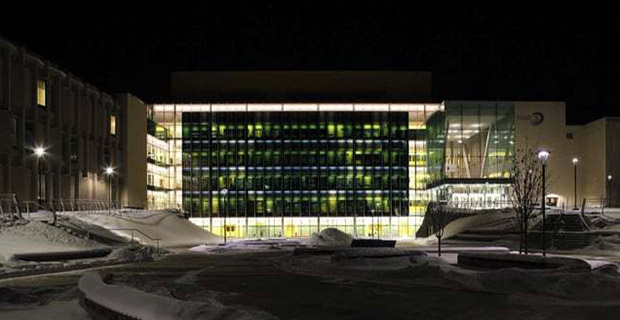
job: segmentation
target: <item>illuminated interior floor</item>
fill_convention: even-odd
[[[224,236],[224,229],[226,229],[226,236],[230,238],[274,238],[281,237],[294,238],[298,237],[303,238],[326,228],[337,228],[356,237],[363,238],[412,238],[422,223],[423,216],[394,217],[385,216],[377,217],[271,217],[225,218],[221,217],[215,218],[190,218],[191,222],[219,236]]]

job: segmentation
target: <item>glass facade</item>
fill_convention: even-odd
[[[180,113],[172,112],[153,112],[153,106],[149,106],[148,110],[147,129],[147,207],[153,209],[181,209],[181,198],[180,165],[181,161],[180,148],[181,144],[180,135],[180,123],[176,126],[176,118],[180,119]]]
[[[408,216],[408,146],[407,142],[408,116],[407,112],[294,112],[290,113],[276,112],[220,113],[183,113],[183,209],[193,217],[224,216],[232,217],[313,216]]]
[[[500,198],[483,196],[484,201],[499,201],[506,202],[510,199],[508,193],[505,189],[509,182],[511,168],[513,164],[514,152],[514,106],[509,103],[477,103],[445,102],[444,110],[434,114],[428,122],[429,187],[441,187],[432,192],[433,196],[447,201],[469,201],[473,203],[480,203],[480,197],[473,194],[501,194]],[[476,184],[482,187],[462,187],[450,186],[449,185]],[[501,189],[494,189],[496,185],[502,185]],[[462,194],[471,195],[466,197]]]
[[[508,201],[509,170],[514,152],[514,106],[510,104],[475,102],[446,102],[442,104],[177,104],[149,106],[148,146],[149,164],[149,207],[177,207],[182,209],[193,222],[214,233],[234,237],[267,237],[274,236],[303,237],[327,227],[335,227],[357,236],[413,236],[421,223],[429,201],[439,199],[451,201],[453,205],[475,209],[501,206]]]

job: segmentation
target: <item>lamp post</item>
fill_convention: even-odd
[[[607,198],[606,196],[607,207],[611,207],[611,201],[610,196],[611,198],[611,193],[612,177],[613,179],[612,175],[608,175],[607,178]]]
[[[542,163],[542,215],[543,219],[542,230],[542,242],[543,256],[546,256],[546,247],[545,243],[546,229],[546,175],[546,163],[550,153],[548,150],[538,150],[538,157]]]
[[[38,201],[39,205],[43,205],[42,184],[42,162],[46,154],[46,148],[42,147],[43,146],[39,146],[34,149],[34,153],[37,158],[37,168],[38,180],[37,178],[38,184]]]
[[[572,159],[572,161],[574,168],[574,205],[573,210],[578,210],[577,203],[577,171],[578,157],[577,159],[576,157]]]
[[[105,174],[106,174],[108,178],[109,198],[109,215],[111,215],[112,199],[112,177],[115,172],[113,167],[107,167],[105,170]]]
[[[228,212],[228,200],[227,195],[228,191],[227,189],[223,189],[221,192],[224,196],[225,209],[224,224],[224,243],[227,243],[227,225],[226,227]]]

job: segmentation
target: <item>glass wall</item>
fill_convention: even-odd
[[[409,190],[410,188],[409,199],[410,203],[409,210],[409,214],[417,216],[422,219],[425,213],[429,200],[427,189],[427,184],[429,180],[429,176],[427,168],[428,164],[427,136],[428,132],[427,121],[438,108],[428,108],[425,106],[415,111],[409,111],[409,131],[408,135],[409,153],[408,151],[409,159],[408,167],[409,173]]]
[[[445,117],[445,111],[439,111],[432,115],[427,122],[427,159],[428,175],[429,177],[428,184],[434,184],[444,179],[445,151],[446,128]]]
[[[514,105],[510,103],[470,102],[445,102],[443,110],[434,114],[427,123],[428,132],[427,139],[428,153],[429,191],[433,199],[449,201],[453,207],[490,208],[508,205],[509,199],[507,189],[514,156]]]
[[[308,217],[407,216],[409,211],[408,196],[409,186],[408,163],[408,112],[250,112],[186,112],[182,114],[183,127],[183,204],[185,212],[194,217]]]
[[[157,111],[154,113],[154,106],[148,106],[147,115],[147,207],[153,209],[168,209],[172,208],[177,209],[181,209],[181,185],[180,181],[181,161],[181,152],[180,125],[180,112],[176,112],[173,106],[164,106],[160,105]]]
[[[173,171],[173,164],[171,156],[169,141],[159,139],[148,133],[147,138],[147,206],[152,209],[161,209],[178,208],[171,195],[174,188]]]
[[[513,104],[488,103],[445,103],[445,112],[438,112],[428,121],[429,171],[431,181],[436,184],[442,181],[453,179],[480,179],[509,178],[514,154],[514,108]]]

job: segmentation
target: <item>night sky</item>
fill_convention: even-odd
[[[528,7],[506,5],[503,0],[491,5],[466,2],[448,7],[416,4],[412,1],[306,1],[200,2],[164,7],[148,2],[140,6],[123,6],[106,3],[94,8],[83,1],[59,6],[60,2],[49,2],[45,5],[23,2],[3,14],[0,24],[0,35],[37,53],[102,89],[113,92],[131,92],[148,102],[169,101],[169,72],[175,70],[420,70],[433,72],[433,95],[435,99],[544,100],[562,100],[567,102],[569,123],[581,123],[606,115],[620,116],[620,4],[598,7],[543,5]]]

